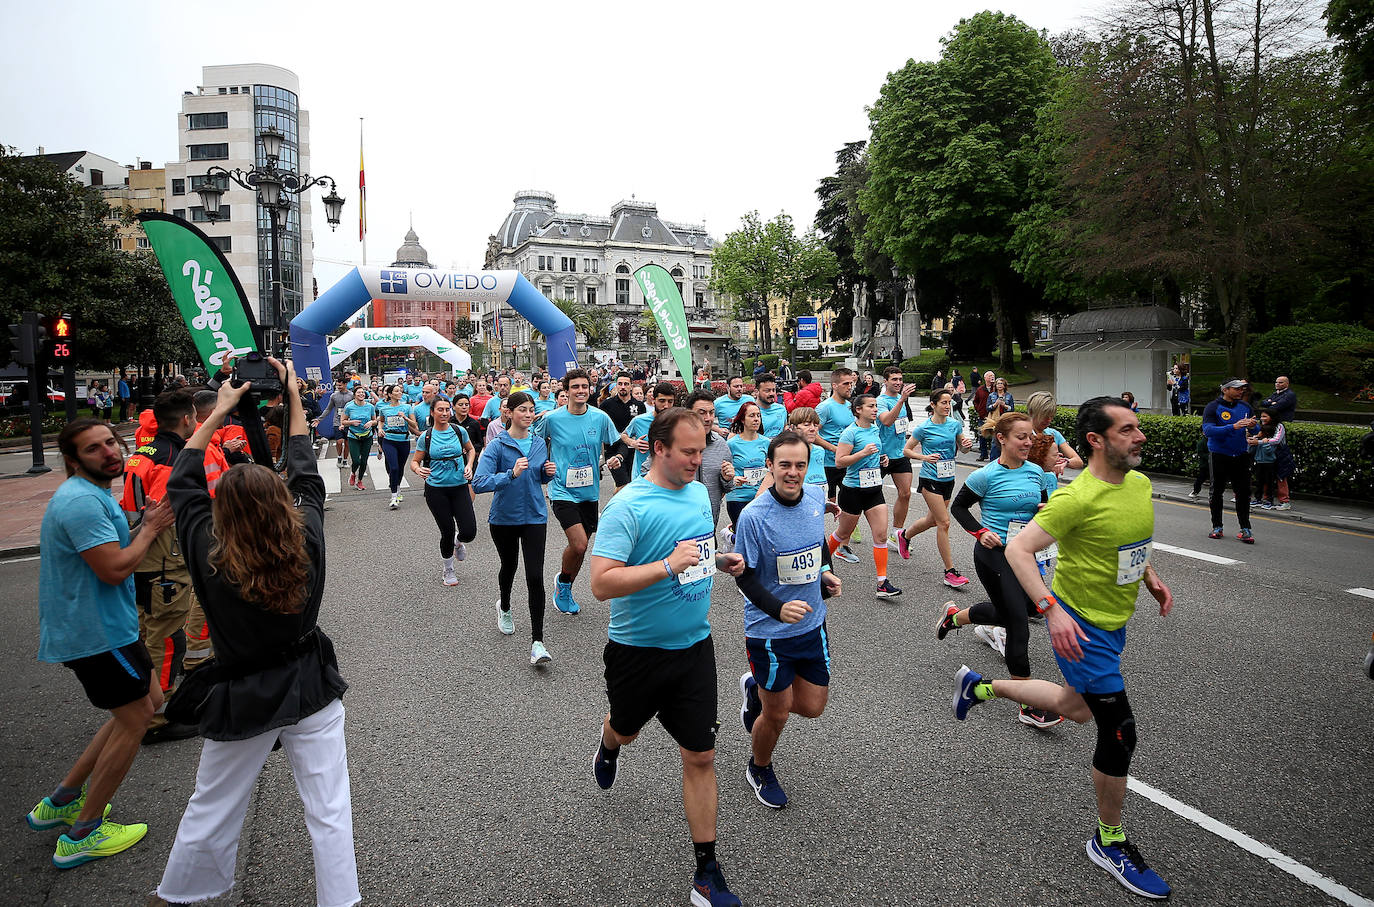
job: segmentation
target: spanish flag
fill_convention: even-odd
[[[360,118],[360,161],[359,184],[359,239],[361,243],[365,239],[366,227],[365,196],[365,183],[363,149],[363,131],[362,118]]]

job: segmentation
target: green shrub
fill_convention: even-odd
[[[1331,340],[1358,338],[1374,342],[1374,332],[1359,326],[1331,323],[1312,323],[1308,324],[1277,327],[1259,336],[1250,343],[1247,353],[1247,369],[1251,380],[1271,382],[1279,375],[1286,375],[1296,383],[1330,387],[1330,378],[1320,377],[1318,382],[1297,377],[1297,360],[1305,356],[1317,346]]]
[[[1285,424],[1286,438],[1294,459],[1296,472],[1289,480],[1289,489],[1297,493],[1374,502],[1374,462],[1360,457],[1360,443],[1367,430],[1361,427],[1295,422]],[[1147,440],[1142,452],[1141,471],[1193,478],[1199,469],[1198,441],[1202,438],[1201,416],[1176,417],[1142,413],[1138,418]],[[1075,435],[1076,407],[1059,407],[1052,423],[1083,456],[1087,446],[1079,443]]]
[[[1374,336],[1365,337],[1357,334],[1326,340],[1298,353],[1294,360],[1289,379],[1295,383],[1347,393],[1360,390],[1374,382]]]
[[[0,438],[28,437],[30,432],[30,421],[27,415],[8,418],[0,421]],[[51,434],[60,432],[68,423],[64,411],[45,413],[42,430],[44,434]]]

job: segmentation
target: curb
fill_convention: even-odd
[[[1296,522],[1318,527],[1340,529],[1366,535],[1374,536],[1374,525],[1369,521],[1358,521],[1323,515],[1308,515],[1295,510],[1285,511],[1258,511],[1252,510],[1252,514],[1265,516],[1270,519]],[[1175,503],[1191,504],[1206,507],[1207,503],[1205,498],[1193,499],[1184,494],[1156,490],[1153,494],[1154,498]]]

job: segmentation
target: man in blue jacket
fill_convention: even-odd
[[[1237,538],[1244,543],[1254,544],[1249,513],[1250,489],[1250,459],[1247,440],[1248,432],[1258,421],[1250,405],[1243,400],[1248,383],[1241,379],[1232,379],[1222,385],[1220,396],[1208,404],[1203,413],[1202,425],[1207,441],[1212,480],[1210,506],[1213,528],[1208,538],[1219,539],[1223,537],[1222,518],[1224,488],[1229,482],[1234,492],[1240,531]]]

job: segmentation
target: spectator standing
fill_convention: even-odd
[[[989,394],[986,402],[987,420],[995,420],[1004,414],[1013,411],[1015,407],[1014,397],[1005,378],[997,377]],[[994,434],[989,443],[989,458],[995,460],[1000,456],[1001,450]]]
[[[978,437],[979,453],[977,460],[981,462],[989,460],[991,444],[989,435],[981,430],[989,418],[988,409],[988,399],[994,393],[995,373],[989,369],[983,376],[983,382],[974,393],[972,404],[977,420],[976,433]],[[955,375],[955,392],[959,392],[958,386],[960,379],[956,370]]]
[[[124,421],[128,419],[132,404],[132,393],[130,385],[127,379],[127,373],[124,369],[120,369],[120,377],[116,389],[120,407],[120,412],[119,421]]]
[[[789,361],[785,358],[780,358],[777,374],[778,382],[781,389],[785,391],[792,390],[793,383],[796,379],[796,374]]]
[[[945,387],[946,381],[942,370],[937,369],[931,381],[930,390],[934,391]]]
[[[813,409],[817,407],[824,395],[823,389],[819,382],[815,382],[809,370],[802,370],[798,376],[799,383],[797,391],[793,394],[788,408],[789,412],[799,407],[808,407]]]
[[[1126,402],[1133,413],[1139,413],[1139,406],[1132,392],[1128,391],[1122,391],[1121,398]]]
[[[1290,387],[1289,379],[1285,376],[1280,376],[1275,379],[1275,389],[1273,393],[1261,401],[1260,405],[1263,409],[1270,410],[1276,423],[1286,423],[1294,419],[1298,402],[1296,394]]]
[[[1240,530],[1237,538],[1244,543],[1253,544],[1250,516],[1250,464],[1247,434],[1257,423],[1252,408],[1242,399],[1248,384],[1243,379],[1231,379],[1222,385],[1220,395],[1208,404],[1203,415],[1202,426],[1207,438],[1212,480],[1210,506],[1213,528],[1209,535],[1213,540],[1223,537],[1222,516],[1224,487],[1229,483],[1233,487]]]
[[[1254,453],[1256,491],[1250,504],[1268,510],[1290,510],[1292,505],[1287,501],[1286,484],[1294,469],[1294,462],[1286,441],[1286,431],[1284,425],[1274,417],[1271,411],[1265,410],[1260,413],[1259,433],[1247,439]],[[1285,493],[1276,504],[1275,497],[1281,487]]]

